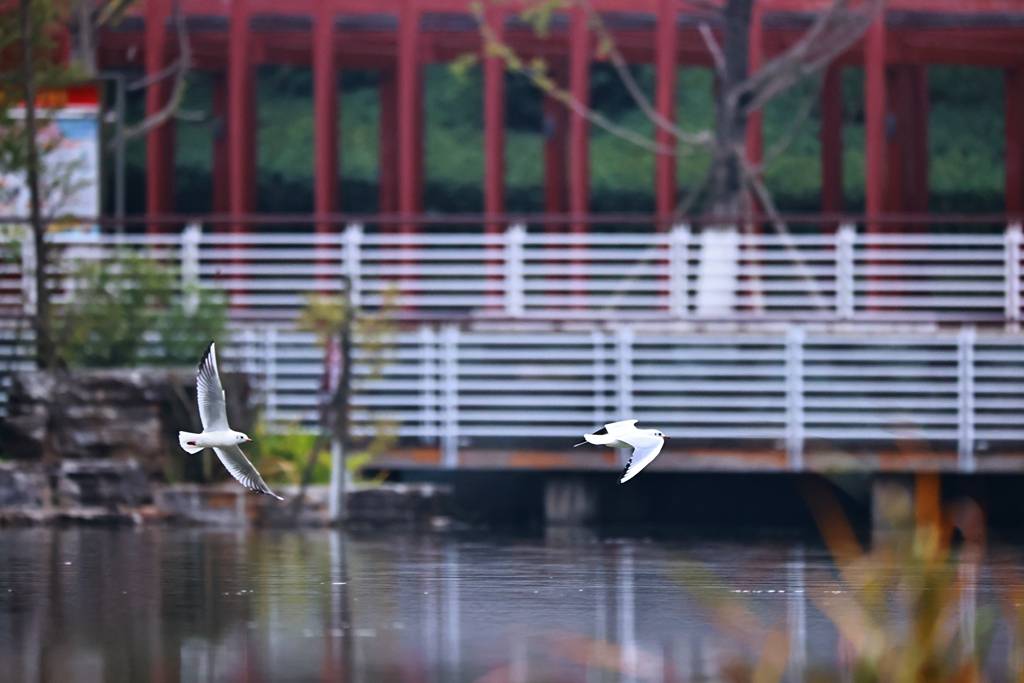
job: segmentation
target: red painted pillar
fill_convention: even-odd
[[[876,219],[884,210],[884,196],[886,184],[886,160],[885,156],[886,138],[886,89],[885,18],[883,9],[876,17],[867,32],[865,40],[865,134],[866,140],[865,189],[869,231],[877,231],[881,228]]]
[[[397,93],[395,71],[391,69],[381,70],[378,92],[380,112],[379,127],[379,155],[378,166],[379,208],[380,212],[393,213],[397,211],[397,150],[396,139],[397,117]]]
[[[1004,75],[1006,155],[1005,160],[1005,204],[1007,213],[1017,214],[1018,219],[1024,212],[1024,64],[1006,70]]]
[[[886,210],[897,213],[922,213],[927,211],[928,199],[928,100],[926,72],[924,67],[917,65],[900,65],[889,68],[887,81],[888,87],[887,99],[893,123],[893,129],[887,140],[887,161]],[[919,228],[923,224],[916,223],[900,226],[903,230]]]
[[[544,143],[544,175],[545,211],[550,214],[559,214],[567,211],[567,135],[569,112],[564,104],[549,96],[545,96],[543,101]],[[552,68],[552,76],[561,88],[565,84],[564,67],[557,66]],[[554,223],[547,223],[546,229],[557,232],[558,226]]]
[[[414,157],[415,161],[414,168],[415,173],[414,177],[415,197],[414,210],[418,215],[424,211],[425,164],[426,155],[425,148],[425,105],[424,100],[426,83],[421,64],[417,70],[416,87],[414,91],[414,100],[412,111],[414,115],[415,147]]]
[[[678,36],[676,21],[676,4],[674,0],[659,0],[656,36],[656,108],[659,115],[668,121],[675,121],[675,113]],[[660,154],[656,157],[655,178],[656,210],[660,223],[660,229],[669,228],[668,222],[676,206],[676,176],[677,160],[674,155]],[[663,147],[678,148],[676,138],[662,127],[657,127],[655,136],[658,144]]]
[[[398,211],[403,214],[411,215],[417,212],[421,201],[421,169],[422,104],[419,96],[421,73],[419,58],[419,33],[420,13],[415,0],[403,0],[399,25],[398,64]],[[402,225],[402,232],[412,231],[413,224]]]
[[[398,173],[397,150],[395,135],[397,124],[397,98],[396,77],[394,69],[386,69],[381,72],[379,87],[379,104],[380,108],[379,129],[379,157],[378,164],[379,210],[384,213],[395,213],[398,209]]]
[[[226,126],[227,110],[227,90],[225,81],[222,76],[218,75],[212,78],[213,98],[213,114],[216,122],[212,134],[213,159],[212,164],[212,207],[214,213],[223,214],[229,211],[229,189],[228,180],[229,172],[227,134]]]
[[[927,68],[923,65],[914,65],[909,67],[911,73],[912,85],[910,92],[911,101],[910,112],[912,116],[911,127],[913,134],[910,139],[912,148],[910,156],[913,162],[912,195],[910,199],[910,207],[912,211],[922,213],[927,212],[929,197],[929,106]]]
[[[231,0],[228,54],[228,121],[229,213],[237,219],[251,211],[255,176],[252,126],[255,118],[251,66],[249,53],[250,43],[250,28],[248,0]],[[244,231],[245,227],[239,219],[232,223],[232,231]]]
[[[895,65],[886,69],[886,81],[887,127],[885,143],[886,179],[883,196],[883,205],[886,213],[904,213],[908,208],[905,201],[909,188],[905,183],[910,174],[909,146],[906,139],[912,132],[908,128],[909,115],[907,111],[910,100],[906,89],[910,87],[906,69],[901,65]],[[890,231],[903,230],[905,226],[890,224],[885,227]]]
[[[503,60],[496,56],[487,56],[484,63],[484,135],[485,169],[484,206],[486,214],[495,215],[504,213],[504,186],[505,162],[504,158],[505,102],[505,68]],[[497,40],[504,40],[505,15],[499,8],[492,4],[488,6],[487,21]],[[501,230],[501,226],[495,222],[488,222],[487,232],[495,232]]]
[[[174,156],[174,124],[172,119],[151,130],[146,136],[147,169],[146,178],[146,195],[147,213],[157,215],[171,213],[173,206]],[[146,40],[145,67],[146,75],[152,77],[164,68],[167,55],[167,33],[166,26],[169,16],[168,0],[147,0],[145,10],[145,34]],[[167,78],[146,89],[146,115],[154,115],[165,106],[171,93]],[[148,232],[158,232],[169,227],[153,223],[148,226]]]
[[[569,211],[580,217],[588,212],[589,200],[589,154],[588,123],[584,117],[574,112],[570,113],[569,130],[568,174],[569,178]],[[571,11],[570,41],[569,90],[573,99],[584,106],[589,106],[589,74],[591,50],[590,45],[591,38],[585,9],[577,4]],[[587,228],[581,221],[574,221],[571,229],[575,232],[584,232]]]
[[[337,210],[338,168],[338,110],[337,73],[333,47],[334,31],[334,16],[331,0],[317,0],[313,26],[314,127],[314,212],[321,216],[333,213]],[[317,220],[317,232],[328,232],[333,228],[327,220]]]
[[[822,212],[827,213],[840,213],[843,209],[842,164],[842,108],[841,66],[834,64],[825,70],[821,99],[821,123],[820,136],[822,179]]]
[[[762,3],[758,0],[753,0],[749,34],[748,73],[753,74],[760,70],[763,60],[763,12]],[[763,156],[763,113],[759,110],[750,114],[747,121],[746,138],[746,149],[748,161],[754,164],[759,164]]]

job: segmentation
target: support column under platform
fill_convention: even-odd
[[[547,525],[582,525],[594,522],[597,516],[599,497],[597,483],[584,477],[566,475],[548,477],[544,483],[544,518]]]

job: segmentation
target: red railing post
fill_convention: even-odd
[[[174,120],[168,120],[148,131],[146,138],[147,167],[146,172],[146,208],[149,215],[164,215],[172,212],[174,177]],[[167,55],[167,22],[170,15],[168,0],[147,0],[145,8],[145,37],[146,41],[145,64],[146,77],[153,78],[164,68]],[[146,116],[155,115],[166,106],[170,94],[169,79],[165,78],[152,83],[146,90]],[[147,226],[147,232],[156,233],[164,230],[168,227],[152,223]]]
[[[254,178],[253,167],[254,163],[252,124],[255,119],[250,56],[250,18],[247,0],[232,0],[230,11],[229,49],[228,62],[228,116],[229,212],[236,220],[232,222],[231,230],[237,232],[246,230],[239,218],[250,212]]]
[[[843,207],[842,168],[842,68],[837,64],[832,64],[825,71],[821,97],[821,126],[820,133],[822,180],[821,208],[824,213],[840,213]]]
[[[334,15],[331,0],[317,0],[313,31],[314,127],[314,212],[321,217],[334,213],[337,209],[338,169],[338,107],[337,74],[333,45],[334,33]],[[316,232],[329,233],[333,228],[325,218],[317,221]]]
[[[676,4],[675,0],[659,0],[656,34],[656,108],[660,117],[670,122],[675,120],[676,82],[678,39]],[[667,230],[676,202],[676,175],[677,161],[676,156],[669,154],[659,154],[656,158],[655,179],[656,209],[659,219],[659,230]],[[663,125],[656,128],[656,140],[660,147],[678,149],[677,140]]]
[[[885,14],[883,9],[874,19],[865,37],[865,97],[866,159],[865,198],[869,233],[881,230],[877,220],[884,210],[884,198],[886,183],[886,74],[886,39]]]
[[[398,212],[408,217],[417,212],[421,202],[422,124],[421,77],[419,41],[420,10],[415,0],[403,0],[399,19],[398,52]],[[411,223],[403,223],[400,227],[401,232],[414,232],[415,226]]]
[[[1019,215],[1024,213],[1024,65],[1019,65],[1006,70],[1004,78],[1005,94],[1005,132],[1006,142],[1005,171],[1005,203],[1007,212]]]
[[[574,112],[570,114],[569,127],[569,211],[576,216],[583,216],[588,212],[589,200],[589,128],[587,120],[579,113]],[[570,26],[570,43],[569,88],[571,97],[578,103],[585,107],[589,106],[591,43],[591,36],[586,9],[579,4],[571,9]],[[572,232],[582,233],[586,231],[586,225],[579,221],[573,221]]]

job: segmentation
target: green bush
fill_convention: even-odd
[[[204,347],[211,339],[222,339],[226,326],[226,299],[223,294],[206,289],[182,292],[177,270],[131,253],[124,253],[109,261],[81,263],[70,276],[69,281],[73,287],[67,304],[56,309],[54,322],[59,356],[71,367],[121,367],[141,364],[162,365],[193,364],[197,350]],[[191,312],[185,309],[184,299],[191,296],[198,303]]]
[[[316,433],[303,431],[297,425],[283,432],[271,432],[262,421],[253,431],[253,443],[247,445],[246,450],[253,463],[257,466],[266,480],[271,483],[298,483],[310,452],[316,440]],[[326,484],[330,478],[330,457],[322,454],[314,470],[311,484]]]

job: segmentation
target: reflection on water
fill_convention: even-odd
[[[736,658],[752,661],[758,653],[709,604],[709,596],[732,595],[763,623],[784,628],[790,679],[800,678],[806,668],[841,662],[844,651],[833,625],[817,607],[845,590],[823,550],[792,543],[614,540],[574,536],[537,539],[387,534],[368,536],[329,531],[237,531],[155,528],[139,529],[0,529],[0,670],[7,681],[182,681],[299,680],[521,681],[718,680]],[[963,620],[996,600],[996,586],[1020,585],[1021,554],[1003,547],[975,572],[959,599]],[[1006,637],[996,634],[993,660],[1008,661]]]

